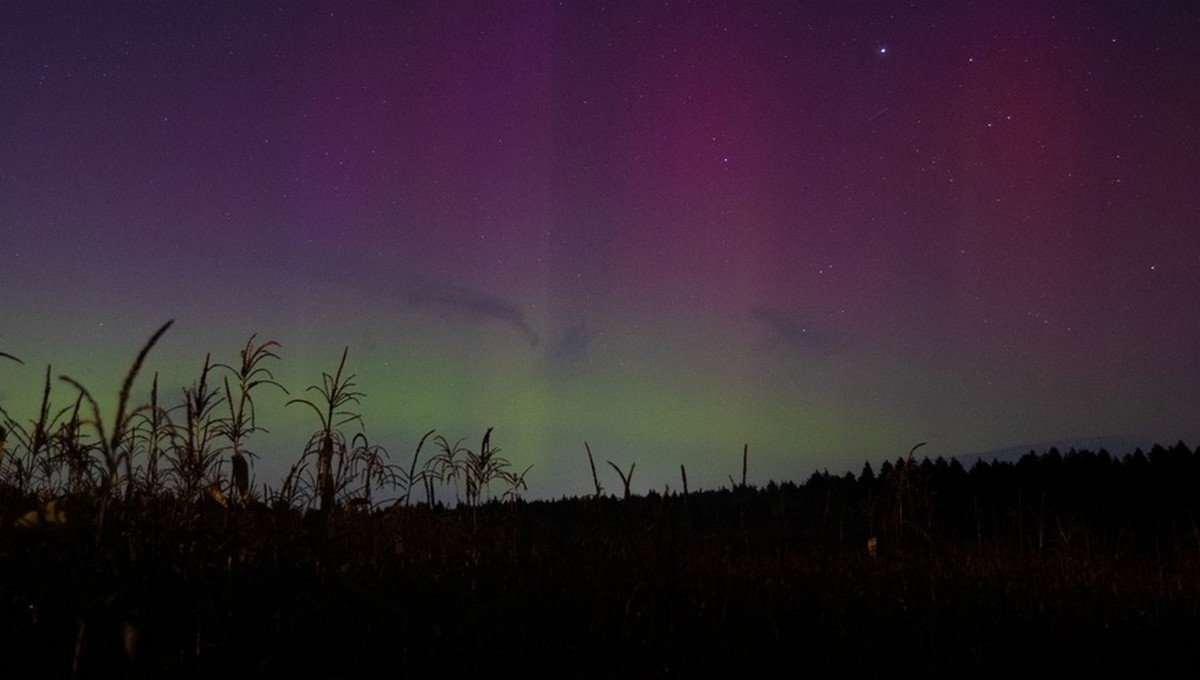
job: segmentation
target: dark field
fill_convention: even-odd
[[[95,504],[77,496],[64,522],[17,527],[15,515],[31,503],[6,486],[0,577],[3,600],[4,677],[68,677],[76,663],[78,677],[334,677],[484,675],[693,676],[703,673],[849,677],[1168,677],[1195,665],[1200,629],[1200,537],[1188,518],[1196,484],[1197,456],[1182,447],[1118,461],[1091,453],[1028,457],[1016,465],[978,466],[970,473],[942,461],[908,465],[910,490],[897,496],[897,464],[871,480],[815,476],[806,483],[684,495],[496,503],[450,510],[403,506],[381,511],[268,509],[149,497],[111,504],[106,526],[97,527]],[[868,536],[878,536],[877,556],[867,554]]]

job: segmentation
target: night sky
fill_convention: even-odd
[[[1200,442],[1200,5],[1189,1],[760,2],[245,3],[2,3],[0,18],[0,349],[25,361],[0,363],[0,406],[32,419],[46,365],[78,379],[110,403],[141,343],[167,319],[178,320],[148,359],[169,398],[198,374],[206,353],[230,363],[251,333],[282,343],[274,373],[295,395],[335,366],[344,346],[358,380],[367,435],[405,463],[426,429],[475,445],[487,427],[539,498],[590,492],[584,439],[600,460],[636,465],[634,490],[679,488],[679,464],[687,465],[691,488],[719,486],[740,473],[742,444],[750,444],[750,483],[859,469],[929,441],[922,453],[949,456],[1057,441]],[[260,393],[259,482],[277,483],[317,423],[279,391]],[[74,399],[69,385],[55,383],[58,403]],[[601,463],[605,487],[619,491],[619,480]]]

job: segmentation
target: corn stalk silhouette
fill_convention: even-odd
[[[491,435],[494,428],[488,427],[476,452],[462,445],[463,439],[457,440],[453,445],[440,433],[433,439],[440,450],[427,464],[428,475],[444,484],[452,484],[455,490],[456,503],[465,501],[459,494],[458,480],[463,479],[466,505],[473,508],[478,507],[490,493],[490,485],[496,481],[504,481],[509,487],[500,495],[503,500],[517,500],[521,489],[527,489],[525,477],[531,469],[532,464],[519,474],[509,469],[512,465],[507,458],[500,455],[501,449],[491,445]]]
[[[228,377],[223,380],[224,399],[230,414],[218,423],[218,432],[230,441],[231,483],[230,496],[243,504],[251,499],[249,460],[256,458],[256,454],[244,448],[244,440],[252,433],[267,430],[258,426],[252,392],[257,388],[264,385],[277,387],[286,395],[288,391],[275,380],[270,370],[262,365],[268,359],[279,359],[273,350],[281,346],[277,341],[270,341],[255,345],[256,335],[251,335],[245,346],[240,352],[240,363],[237,368],[224,364],[216,364],[234,375],[236,388],[232,388]]]
[[[64,415],[72,409],[63,409],[51,415],[51,366],[47,365],[45,374],[43,391],[37,418],[30,421],[28,428],[12,418],[0,407],[0,415],[4,419],[0,435],[0,470],[5,470],[5,460],[11,459],[11,472],[6,472],[5,476],[13,481],[15,487],[23,493],[29,492],[34,486],[35,476],[41,475],[39,486],[52,488],[54,484],[49,471],[55,462],[68,464],[70,472],[68,486],[73,488],[82,487],[84,474],[90,474],[91,468],[90,448],[81,444],[78,437],[72,437],[62,442],[56,442],[56,435],[68,429],[77,434],[81,428],[78,415],[83,399],[82,394],[76,400],[72,416],[68,422],[63,422]],[[66,452],[55,455],[55,443],[73,444],[77,442],[81,445]],[[14,444],[10,452],[7,445],[10,436]]]
[[[176,441],[168,457],[170,467],[168,474],[173,479],[177,491],[182,498],[189,500],[198,500],[205,489],[223,504],[224,498],[219,493],[218,479],[220,459],[225,447],[218,445],[218,439],[222,426],[217,410],[223,400],[220,390],[210,384],[210,376],[214,368],[210,354],[205,356],[205,361],[198,377],[191,385],[183,389],[183,422],[174,424]]]
[[[85,387],[73,379],[64,375],[59,378],[77,389],[81,399],[91,407],[92,418],[89,422],[95,429],[99,442],[98,446],[104,461],[104,471],[99,490],[100,506],[96,521],[96,543],[100,543],[110,505],[113,487],[120,481],[120,469],[124,464],[126,481],[132,478],[131,445],[129,438],[133,416],[139,409],[129,412],[129,398],[133,383],[143,364],[148,353],[173,323],[172,319],[158,329],[142,348],[125,377],[118,398],[116,417],[113,421],[111,435],[107,436],[98,404]],[[77,416],[72,419],[78,422]]]
[[[149,402],[137,412],[137,421],[131,433],[132,442],[136,450],[140,450],[144,455],[144,464],[135,469],[135,477],[130,480],[130,489],[152,498],[165,490],[164,478],[160,473],[160,462],[174,450],[174,426],[171,422],[169,410],[160,405],[158,386],[158,374],[155,373],[152,380]]]
[[[355,389],[354,375],[343,376],[349,347],[345,347],[335,374],[322,373],[322,384],[310,385],[306,391],[316,392],[319,399],[296,398],[288,401],[286,405],[303,404],[312,409],[318,416],[321,427],[311,436],[303,457],[315,454],[317,459],[316,493],[320,501],[319,508],[322,513],[328,512],[335,505],[336,493],[333,460],[336,453],[340,459],[344,459],[348,448],[348,442],[342,428],[353,422],[362,423],[361,416],[349,407],[359,404],[363,394]]]

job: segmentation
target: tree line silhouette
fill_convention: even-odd
[[[882,462],[877,468],[867,461],[858,475],[814,471],[805,482],[771,482],[759,488],[735,483],[731,488],[686,494],[690,512],[698,521],[728,521],[736,514],[739,525],[758,530],[781,527],[798,542],[816,545],[862,544],[874,537],[880,549],[949,543],[1003,545],[1021,552],[1084,546],[1092,550],[1188,550],[1200,558],[1200,448],[1193,450],[1181,441],[1170,447],[1154,444],[1147,453],[1139,448],[1123,455],[1073,448],[1064,453],[1053,447],[1041,454],[1032,450],[1015,461],[978,459],[968,469],[957,458],[900,457]],[[662,496],[652,491],[645,497],[652,501]]]

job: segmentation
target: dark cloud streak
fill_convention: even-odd
[[[534,348],[539,345],[539,336],[528,321],[521,306],[510,300],[467,287],[426,279],[410,272],[402,272],[397,276],[402,296],[411,307],[426,309],[443,309],[464,314],[473,318],[498,321],[521,332]]]
[[[247,252],[235,257],[247,268],[260,269],[263,262],[269,262],[273,271],[288,274],[282,277],[290,285],[328,285],[345,286],[373,299],[398,300],[410,307],[430,315],[458,314],[479,322],[498,322],[517,331],[535,348],[540,344],[539,334],[529,321],[522,305],[515,301],[471,287],[427,277],[407,268],[391,263],[327,253],[320,257],[300,251],[293,251],[286,254],[254,255]],[[228,254],[198,247],[196,251],[203,253],[226,266],[230,265]]]
[[[581,363],[587,358],[589,347],[596,336],[596,332],[580,321],[574,325],[556,342],[547,351],[548,358],[556,363],[574,365]]]
[[[750,309],[751,317],[765,325],[776,339],[804,352],[827,356],[841,351],[848,344],[845,340],[827,332],[816,328],[812,324],[789,312],[768,306],[755,306]]]

